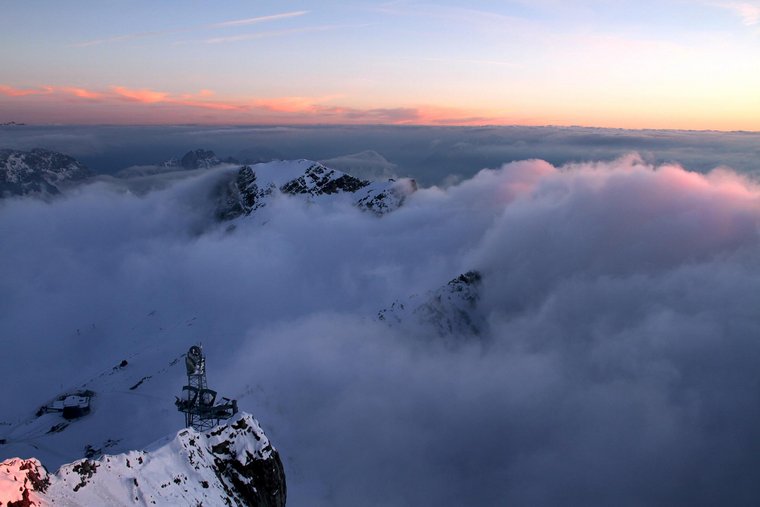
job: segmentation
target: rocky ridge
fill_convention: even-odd
[[[85,165],[65,154],[38,148],[30,151],[25,151],[6,149],[0,150],[0,197],[17,196],[31,194],[52,195],[59,194],[64,186],[83,180],[92,175]]]
[[[255,419],[250,414],[240,414],[224,424],[204,434],[188,428],[178,432],[174,439],[160,442],[147,450],[114,455],[104,455],[95,460],[85,459],[61,466],[55,474],[49,474],[38,460],[13,458],[0,463],[0,505],[64,505],[68,506],[111,505],[215,505],[285,506],[286,484],[283,466],[279,456]]]
[[[274,184],[270,184],[260,187],[257,182],[257,177],[249,165],[240,168],[235,177],[232,181],[227,182],[224,190],[221,195],[217,213],[217,217],[222,220],[229,220],[241,216],[250,214],[258,208],[265,206],[265,199],[271,195],[276,189]]]
[[[301,160],[292,162],[274,162],[241,167],[231,180],[223,184],[217,208],[217,216],[224,221],[247,215],[266,205],[267,200],[277,193],[295,196],[301,196],[312,202],[336,194],[351,194],[353,204],[358,208],[380,216],[395,210],[401,206],[407,197],[417,190],[416,181],[408,178],[373,181],[359,179],[344,172],[329,168],[317,162]]]

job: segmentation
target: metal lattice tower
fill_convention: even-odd
[[[202,349],[199,345],[192,345],[186,355],[187,385],[183,386],[183,397],[177,399],[175,403],[179,410],[185,414],[185,426],[193,428],[198,431],[206,431],[219,424],[220,420],[229,418],[237,412],[237,402],[223,397],[224,403],[215,404],[217,392],[208,388],[205,367],[205,358]]]

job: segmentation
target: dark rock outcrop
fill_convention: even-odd
[[[342,172],[327,168],[321,164],[317,163],[308,168],[303,175],[283,185],[280,189],[283,193],[292,195],[301,194],[308,194],[314,196],[328,194],[334,194],[340,192],[354,192],[369,185],[369,181],[359,179]]]
[[[221,194],[220,201],[217,206],[217,217],[221,220],[230,220],[244,215],[248,215],[259,208],[265,206],[267,197],[275,190],[275,186],[271,184],[260,187],[257,182],[257,177],[249,165],[240,168],[235,178],[224,186]]]

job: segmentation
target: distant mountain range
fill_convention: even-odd
[[[294,161],[279,161],[247,165],[227,173],[216,190],[216,217],[221,220],[230,220],[251,214],[277,195],[289,195],[315,202],[329,200],[331,196],[351,194],[351,201],[356,207],[380,216],[401,207],[407,197],[417,190],[416,181],[407,178],[372,181],[359,178],[316,162],[302,159]],[[84,181],[92,175],[85,166],[70,156],[42,149],[36,149],[29,152],[10,150],[0,150],[0,192],[1,196],[40,195],[45,196],[59,194],[65,187]],[[210,150],[197,149],[189,152],[180,159],[173,159],[158,166],[131,168],[118,175],[124,178],[153,176],[164,172],[221,168],[238,164],[232,159],[221,160]]]

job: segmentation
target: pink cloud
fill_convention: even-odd
[[[194,99],[175,100],[174,99],[165,101],[168,103],[198,108],[222,111],[243,111],[249,109],[245,106],[236,104],[213,101],[205,101]]]
[[[157,123],[182,121],[216,123],[274,123],[299,124],[320,123],[343,124],[427,124],[450,125],[477,125],[498,123],[497,119],[469,111],[434,106],[410,107],[361,108],[333,104],[341,95],[315,97],[295,96],[232,100],[217,99],[213,90],[203,89],[195,93],[181,93],[177,94],[145,88],[131,88],[115,85],[106,90],[95,90],[73,86],[51,86],[32,88],[16,88],[0,84],[0,93],[23,102],[30,112],[33,106],[37,108],[36,114],[43,115],[45,110],[53,111],[56,103],[64,103],[63,98],[82,100],[83,106],[79,110],[71,112],[72,118],[79,118],[83,115],[97,119],[101,122],[121,122],[127,111],[124,107],[130,107],[129,121],[136,121],[137,114]],[[34,96],[46,95],[45,100]],[[92,104],[85,108],[84,103]]]
[[[275,112],[292,113],[311,113],[315,111],[317,107],[315,103],[316,99],[305,97],[280,97],[254,100],[251,104],[255,107]]]
[[[125,99],[132,101],[149,104],[158,103],[166,101],[168,94],[163,92],[159,92],[147,89],[131,89],[120,86],[113,86],[111,88],[116,95]]]
[[[17,88],[5,85],[0,85],[0,94],[6,95],[12,97],[22,97],[32,95],[43,95],[52,93],[53,88],[49,86],[45,86],[35,89],[25,89]]]
[[[86,99],[90,99],[94,100],[103,98],[103,94],[99,92],[94,91],[83,88],[75,87],[65,87],[58,90],[68,93],[77,97]]]
[[[499,124],[508,123],[508,119],[506,118],[489,115],[479,111],[437,106],[424,106],[419,108],[419,117],[418,122],[423,124],[446,125],[474,126],[490,124]]]

